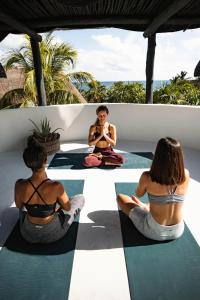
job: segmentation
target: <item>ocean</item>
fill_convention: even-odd
[[[171,82],[168,80],[154,80],[153,87],[154,90],[157,89],[161,88],[163,85],[164,84]],[[117,82],[115,81],[100,81],[102,85],[103,85],[109,88],[114,82]],[[141,81],[137,80],[139,81],[122,81],[126,83],[131,83],[138,82],[143,84],[145,88],[146,86],[146,81],[144,80],[145,81]]]

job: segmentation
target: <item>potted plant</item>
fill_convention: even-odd
[[[36,143],[44,147],[45,147],[46,150],[48,155],[55,153],[60,150],[60,134],[56,132],[58,130],[62,128],[56,128],[56,129],[52,131],[50,124],[50,121],[46,118],[45,118],[40,121],[40,126],[37,125],[33,120],[29,119],[32,123],[34,125],[34,129],[31,131],[33,132],[31,136],[28,137],[28,145],[30,145],[32,143]]]

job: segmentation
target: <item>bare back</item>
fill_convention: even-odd
[[[153,217],[159,224],[168,226],[180,223],[182,219],[182,213],[183,203],[165,203],[167,204],[162,203],[162,204],[154,202],[150,202],[150,211]],[[169,195],[169,189],[173,189],[174,187],[172,186],[162,185],[158,183],[152,181],[149,172],[144,172],[141,177],[139,184],[136,190],[136,195],[140,197],[144,195],[146,193],[156,196],[165,196]],[[188,187],[189,179],[189,174],[188,170],[185,170],[185,174],[186,178],[185,182],[184,182],[176,187],[176,195],[185,195]]]
[[[34,189],[33,187],[27,179],[23,180],[17,181],[15,187],[15,201],[16,205],[18,208],[22,208],[25,203],[45,205],[45,204],[49,205],[53,204],[57,202],[61,207],[67,210],[69,209],[68,204],[69,199],[62,186],[60,183],[55,181],[49,180],[45,182],[38,188],[39,194],[36,191],[34,194]],[[45,224],[49,222],[53,217],[53,215],[48,216],[43,218],[28,216],[29,220],[33,223],[38,224]],[[33,185],[37,188],[41,181],[36,179],[36,180],[32,181]],[[31,195],[33,197],[30,199]]]

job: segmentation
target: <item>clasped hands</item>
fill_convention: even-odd
[[[107,133],[107,127],[106,127],[103,125],[99,125],[100,129],[100,132],[101,136],[105,136],[103,137],[107,136],[108,131]]]

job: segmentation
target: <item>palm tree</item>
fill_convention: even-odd
[[[187,72],[186,71],[182,71],[180,72],[182,73],[178,74],[170,80],[172,84],[173,83],[176,84],[181,81],[185,81],[189,79],[190,78],[186,78]]]
[[[88,84],[89,89],[83,90],[84,97],[86,98],[89,103],[95,103],[106,102],[107,96],[107,90],[105,86],[103,85],[98,81],[93,80],[92,82]]]
[[[41,43],[40,44],[40,49],[43,72],[44,82],[46,92],[47,104],[62,104],[67,103],[86,102],[73,83],[80,83],[78,84],[87,83],[93,81],[93,76],[86,72],[66,72],[66,70],[73,70],[77,56],[77,52],[71,45],[63,43],[56,43],[52,34],[52,33],[45,34]],[[37,105],[37,94],[35,85],[34,66],[30,42],[30,38],[26,35],[24,44],[21,48],[12,50],[9,51],[4,60],[6,70],[17,66],[23,68],[25,75],[24,91],[19,91],[19,97],[22,97],[21,103],[32,101]],[[24,92],[26,96],[22,96]],[[7,98],[8,100],[8,93]]]

